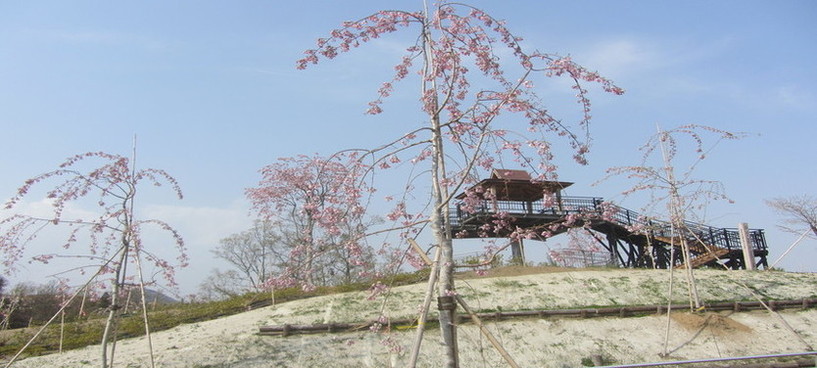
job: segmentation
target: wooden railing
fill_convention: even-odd
[[[606,202],[601,197],[581,197],[567,196],[551,205],[546,205],[543,200],[530,202],[520,201],[493,201],[483,200],[474,207],[473,212],[465,211],[461,203],[453,204],[450,210],[450,221],[453,228],[457,229],[467,220],[477,216],[494,215],[500,213],[505,213],[512,216],[516,215],[535,216],[566,216],[572,214],[579,214],[595,219],[605,220],[634,231],[652,237],[671,238],[677,236],[684,236],[698,240],[703,243],[729,250],[741,250],[739,231],[737,228],[719,228],[688,221],[684,222],[684,229],[679,230],[673,229],[669,222],[652,219],[642,215],[637,212]],[[766,250],[767,246],[763,229],[749,229],[749,240],[755,250]]]

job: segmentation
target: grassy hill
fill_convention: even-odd
[[[260,296],[224,302],[222,307],[200,305],[171,313],[189,322],[155,334],[153,343],[159,367],[311,367],[315,366],[354,367],[403,366],[415,329],[408,326],[384,326],[387,332],[375,334],[367,330],[284,337],[258,335],[259,327],[265,325],[365,322],[385,316],[389,321],[415,317],[425,286],[421,283],[394,287],[386,298],[368,300],[366,291],[342,292],[283,302],[284,296],[276,297],[276,304],[212,320],[206,319],[231,313],[259,300]],[[747,355],[776,352],[802,352],[817,344],[817,310],[781,310],[780,316],[764,311],[743,313],[725,312],[673,313],[669,318],[665,315],[593,318],[538,318],[487,320],[488,328],[521,366],[542,367],[574,367],[589,364],[592,359],[620,363]],[[666,304],[670,277],[668,270],[598,270],[507,268],[483,277],[460,275],[458,291],[471,307],[482,312]],[[801,273],[700,270],[696,272],[700,297],[708,302],[752,300],[758,297],[767,300],[817,298],[817,275]],[[463,323],[458,330],[463,367],[506,366],[474,323]],[[98,365],[98,347],[92,346],[63,353],[31,358],[15,363],[14,367],[70,367]],[[145,338],[139,337],[119,342],[117,356],[123,367],[147,367]],[[431,327],[425,337],[420,366],[439,366],[438,330]],[[675,272],[673,303],[686,303],[688,299],[683,273]],[[163,316],[156,315],[152,319],[162,325]]]

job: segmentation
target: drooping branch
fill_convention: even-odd
[[[111,348],[109,361],[108,344],[115,347],[116,330],[119,314],[116,310],[120,290],[129,278],[127,265],[142,256],[149,260],[163,275],[169,284],[175,285],[175,268],[187,266],[187,257],[183,239],[175,229],[165,222],[154,219],[141,220],[134,217],[134,204],[138,187],[144,183],[159,186],[169,184],[173,192],[181,199],[182,193],[177,181],[165,171],[154,169],[137,170],[133,161],[121,156],[100,152],[91,152],[70,157],[55,170],[34,177],[26,181],[6,204],[6,209],[14,210],[35,186],[51,185],[45,194],[45,199],[52,204],[52,216],[37,216],[21,213],[16,213],[0,221],[0,251],[6,255],[5,260],[9,271],[21,259],[27,248],[46,228],[64,226],[71,228],[62,248],[67,249],[83,243],[88,245],[88,255],[64,255],[57,253],[48,253],[34,256],[32,260],[47,263],[55,258],[70,257],[81,257],[92,262],[105,262],[97,265],[99,270],[96,276],[108,275],[112,286],[111,304],[102,337],[102,368],[113,364],[114,349]],[[141,236],[142,228],[147,225],[155,226],[172,236],[179,252],[177,266],[146,250]],[[72,209],[68,207],[85,199],[96,200],[97,214],[90,219],[65,219]],[[95,159],[103,163],[86,171],[82,170],[82,165],[90,165]],[[81,272],[85,267],[73,267]]]
[[[620,94],[624,91],[608,80],[576,64],[568,57],[523,50],[521,38],[511,33],[505,24],[479,9],[459,3],[445,1],[421,12],[383,11],[353,22],[347,22],[318,42],[316,49],[308,50],[297,65],[301,69],[335,57],[373,39],[403,28],[418,28],[417,36],[397,65],[392,79],[380,86],[375,99],[369,103],[367,114],[382,113],[385,99],[391,95],[396,83],[409,78],[415,68],[420,88],[419,107],[427,118],[422,128],[407,128],[408,133],[374,149],[359,151],[357,166],[365,160],[367,167],[359,172],[369,179],[359,179],[358,183],[374,183],[374,175],[404,163],[424,167],[417,170],[413,168],[403,198],[392,205],[386,218],[395,222],[388,228],[400,230],[403,239],[418,235],[414,225],[430,228],[440,260],[430,281],[439,279],[436,289],[439,300],[450,299],[456,292],[453,282],[452,224],[449,212],[455,196],[469,184],[475,183],[480,171],[488,171],[508,156],[517,164],[535,170],[538,181],[555,178],[553,137],[563,137],[570,147],[577,163],[586,165],[590,142],[590,101],[584,83],[597,84],[606,92]],[[570,80],[582,113],[578,122],[570,125],[553,116],[536,94],[533,79],[561,78]],[[458,365],[453,311],[446,309],[440,313],[440,322],[449,368]],[[499,214],[487,231],[512,233],[512,237],[525,237],[538,235],[513,228],[513,222]],[[504,116],[522,117],[521,129],[502,129],[497,126]],[[428,192],[419,195],[407,194],[421,173],[429,179],[428,185],[419,186]],[[456,302],[439,304],[456,308]],[[498,57],[507,50],[512,57]],[[407,201],[413,195],[420,204]],[[415,359],[418,346],[411,352]]]

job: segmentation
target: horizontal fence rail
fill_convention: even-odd
[[[509,311],[486,313],[474,313],[483,321],[492,320],[496,321],[515,318],[546,318],[550,317],[567,318],[618,317],[628,317],[667,313],[668,309],[673,311],[682,310],[689,310],[689,304],[668,304],[638,306],[566,309]],[[331,333],[353,332],[368,329],[376,325],[386,325],[376,322],[312,324],[304,325],[290,324],[263,326],[259,327],[259,334],[286,336],[298,334]],[[752,301],[744,301],[713,303],[704,304],[704,310],[713,311],[723,311],[744,312],[748,311],[770,309],[775,311],[785,309],[807,309],[817,307],[817,299]],[[412,319],[390,320],[388,324],[399,330],[414,327],[416,320]],[[457,319],[462,322],[471,321],[471,316],[467,314],[460,314]]]

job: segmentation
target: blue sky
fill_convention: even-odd
[[[141,212],[174,223],[186,238],[193,265],[179,274],[183,291],[194,292],[202,276],[217,265],[209,251],[224,237],[250,226],[244,190],[258,182],[258,169],[280,157],[316,153],[327,154],[349,147],[374,147],[407,130],[405,120],[416,117],[416,85],[402,84],[403,91],[385,103],[386,114],[374,117],[362,114],[382,81],[387,80],[411,36],[410,32],[378,40],[338,59],[304,71],[294,69],[303,51],[344,21],[358,19],[382,8],[420,10],[421,1],[248,1],[238,2],[186,1],[164,2],[41,1],[0,3],[0,183],[0,196],[7,197],[27,178],[50,169],[72,154],[100,150],[129,156],[134,134],[137,138],[140,166],[166,169],[178,179],[187,197],[181,202],[160,195],[143,199]],[[730,227],[746,221],[754,228],[765,228],[774,259],[797,237],[776,229],[779,219],[762,201],[774,197],[813,193],[817,179],[814,139],[817,134],[817,74],[813,65],[817,55],[817,3],[810,1],[577,1],[543,2],[512,1],[470,1],[502,20],[533,49],[565,55],[611,79],[628,91],[621,97],[593,93],[594,141],[589,166],[562,165],[561,180],[577,182],[568,194],[617,198],[625,183],[613,181],[591,188],[607,167],[634,164],[640,159],[636,149],[659,125],[668,128],[693,122],[750,134],[745,140],[721,144],[699,170],[700,177],[722,181],[735,205],[715,204],[705,214],[712,225]],[[817,240],[804,241],[781,265],[788,270],[814,271]],[[38,279],[48,271],[29,265],[13,279]],[[635,209],[645,204],[625,201],[620,204]]]

